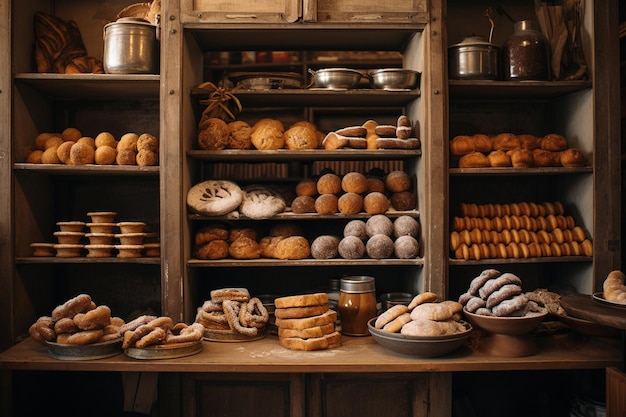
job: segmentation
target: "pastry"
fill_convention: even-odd
[[[404,235],[397,238],[393,243],[394,248],[393,252],[397,258],[402,259],[411,259],[416,258],[419,254],[419,244],[417,240],[413,237],[408,235]]]
[[[387,216],[380,214],[371,217],[366,221],[365,228],[367,235],[371,237],[378,234],[382,234],[388,236],[392,236],[394,231],[393,222]]]
[[[229,255],[233,258],[238,259],[256,259],[261,257],[261,251],[259,243],[255,240],[246,236],[242,236],[230,243],[228,250]]]
[[[501,133],[494,136],[492,142],[493,150],[497,150],[508,151],[513,149],[517,149],[521,148],[520,140],[515,134],[511,133]]]
[[[319,214],[326,215],[330,214],[334,214],[338,212],[338,197],[334,194],[321,194],[316,198],[315,203],[315,211]]]
[[[322,141],[322,145],[324,149],[329,150],[335,150],[343,148],[348,146],[349,142],[349,138],[334,132],[331,132],[326,135]]]
[[[389,198],[385,194],[378,192],[371,192],[364,196],[363,207],[366,213],[374,215],[384,213],[389,210],[391,204]]]
[[[454,137],[450,142],[450,153],[453,155],[460,156],[468,154],[476,151],[475,143],[471,136],[465,135],[460,135]]]
[[[139,166],[154,166],[158,165],[158,153],[146,149],[142,149],[137,152],[136,157],[136,164]]]
[[[229,254],[229,243],[225,240],[212,240],[212,241],[199,245],[195,247],[194,252],[196,258],[201,259],[209,259],[214,260],[227,258]]]
[[[398,211],[403,211],[414,210],[416,205],[416,197],[414,193],[410,191],[404,191],[402,192],[396,192],[391,194],[390,199],[390,203],[393,208]]]
[[[531,134],[519,134],[518,138],[520,142],[520,146],[522,149],[526,149],[533,150],[538,148],[539,146],[540,140],[541,139],[536,136]]]
[[[111,165],[116,163],[117,153],[116,149],[108,145],[103,145],[96,148],[94,156],[95,162],[98,165]]]
[[[292,150],[311,149],[315,149],[318,147],[316,130],[313,129],[307,126],[299,125],[290,128],[284,132],[285,147]]]
[[[420,227],[420,223],[414,218],[407,215],[403,215],[396,218],[393,222],[393,236],[396,238],[407,235],[416,238],[419,236]]]
[[[380,125],[380,124],[374,127],[374,133],[382,138],[396,138],[397,136],[396,130],[396,126],[392,125]]]
[[[295,191],[297,196],[315,196],[318,194],[317,187],[317,181],[313,179],[307,178],[309,179],[304,179],[299,181],[295,187]]]
[[[367,233],[367,227],[365,222],[361,220],[356,219],[350,221],[344,226],[343,235],[345,237],[350,236],[354,236],[362,240],[362,241],[366,241],[369,237]]]
[[[418,149],[421,147],[421,143],[420,139],[416,138],[408,138],[404,139],[396,138],[376,138],[375,145],[377,149],[408,149],[406,150],[414,149]]]
[[[195,245],[201,245],[209,242],[215,240],[225,240],[229,239],[229,232],[226,226],[221,224],[211,224],[201,227],[195,234],[194,241]]]
[[[364,257],[365,251],[365,245],[363,241],[359,237],[353,236],[344,236],[339,243],[338,248],[338,252],[342,259],[359,259]]]
[[[334,132],[338,135],[346,137],[350,137],[365,138],[367,134],[367,130],[365,127],[361,126],[352,126],[348,127],[345,127],[337,130]]]
[[[337,194],[341,193],[342,189],[341,185],[343,180],[337,175],[333,173],[326,173],[321,176],[317,181],[317,194]]]
[[[138,151],[146,150],[151,152],[158,153],[159,149],[159,144],[158,140],[154,135],[147,133],[143,133],[138,137],[136,146]],[[105,143],[110,145],[110,139],[109,142]],[[96,143],[96,147],[98,146]]]
[[[533,165],[534,158],[532,150],[517,148],[519,149],[514,149],[507,152],[510,156],[512,166],[518,168],[527,168]]]
[[[223,120],[215,117],[211,117],[206,119],[203,123],[201,129],[198,133],[198,144],[201,150],[221,150],[226,148],[230,141],[230,134],[227,123]]]
[[[626,292],[625,277],[624,273],[619,270],[612,270],[607,276],[603,283],[603,295],[606,300],[623,304],[626,304]]]
[[[568,146],[567,141],[565,137],[559,134],[551,133],[546,135],[541,139],[540,144],[541,149],[544,149],[550,151],[561,151],[566,150]]]
[[[475,151],[481,152],[487,154],[493,150],[493,146],[491,138],[487,135],[483,134],[475,134],[471,137],[474,142],[475,147]]]
[[[296,214],[311,213],[316,213],[315,204],[315,200],[312,196],[306,195],[302,195],[304,196],[299,196],[294,199],[291,204],[291,211]]]
[[[482,168],[490,166],[489,160],[486,155],[480,152],[475,151],[464,155],[459,159],[459,168]]]
[[[361,195],[354,192],[346,192],[339,197],[337,202],[338,206],[338,210],[340,213],[345,215],[356,214],[362,211],[364,198]]]
[[[193,186],[187,194],[187,205],[194,213],[210,216],[218,216],[226,214],[238,208],[242,203],[244,196],[244,191],[234,182],[223,180],[208,180]]]
[[[376,234],[368,239],[366,243],[366,252],[369,257],[373,259],[379,259],[390,258],[394,251],[394,242],[388,235],[380,234]]]
[[[251,135],[252,128],[246,121],[236,120],[231,122],[227,124],[229,135],[229,139],[227,148],[232,149],[237,149],[246,150],[252,148]]]
[[[136,133],[129,132],[123,135],[122,135],[118,143],[116,148],[119,150],[131,150],[135,152],[138,151],[137,144],[139,137]]]
[[[492,151],[487,155],[488,163],[489,161],[489,166],[494,167],[508,167],[512,166],[511,157],[507,152],[500,150]]]
[[[251,142],[256,149],[263,150],[275,150],[283,148],[285,143],[284,138],[284,126],[279,120],[268,118],[264,118],[255,123],[252,129],[251,136]]]
[[[308,258],[311,254],[311,250],[310,245],[307,239],[301,236],[290,236],[282,239],[277,243],[272,257],[279,259],[303,259]]]
[[[559,153],[559,161],[561,166],[566,167],[579,167],[587,165],[586,157],[581,151],[576,148],[568,148]]]
[[[338,255],[338,248],[340,240],[337,236],[331,235],[321,235],[315,238],[311,244],[311,256],[316,259],[335,259]]]

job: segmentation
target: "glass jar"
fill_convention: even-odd
[[[342,334],[353,336],[366,336],[370,335],[367,324],[368,321],[377,315],[377,310],[375,290],[375,278],[367,276],[349,276],[341,279],[340,284],[340,293],[338,307],[338,313],[341,324]]]
[[[514,32],[505,43],[502,49],[503,71],[503,78],[506,80],[549,80],[550,76],[550,69],[549,46],[546,38],[539,29],[536,22],[529,20],[525,20],[514,23]]]

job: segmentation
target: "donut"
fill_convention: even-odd
[[[387,235],[383,234],[377,234],[372,236],[367,240],[365,249],[368,256],[373,259],[379,259],[390,258],[394,251],[394,243],[392,239]]]
[[[92,344],[96,343],[103,337],[104,333],[102,329],[96,329],[92,330],[79,331],[74,333],[64,333],[57,336],[56,343],[62,344],[73,345],[85,345]]]
[[[332,259],[338,257],[338,248],[340,240],[337,236],[331,235],[321,235],[315,238],[311,244],[311,254],[313,258],[318,259]]]
[[[504,300],[498,304],[494,306],[491,310],[494,315],[499,317],[511,315],[514,312],[522,308],[527,304],[528,300],[524,293],[513,296],[512,298]]]
[[[68,300],[63,304],[58,306],[52,311],[51,318],[55,322],[64,317],[73,318],[76,314],[85,312],[92,308],[92,301],[91,297],[87,294],[80,294]]]
[[[340,256],[344,259],[359,259],[364,257],[365,251],[365,245],[363,241],[359,237],[353,236],[344,236],[339,243],[338,248],[338,252]]]
[[[416,258],[419,254],[419,244],[417,240],[413,237],[408,235],[404,235],[399,237],[393,242],[394,248],[394,253],[397,258],[402,259],[411,259]]]
[[[371,237],[378,234],[382,234],[388,236],[392,236],[394,231],[393,223],[390,218],[382,214],[378,214],[371,217],[366,221],[365,226],[365,230],[368,236]]]
[[[507,284],[490,294],[486,301],[485,306],[488,308],[492,308],[496,305],[505,300],[521,293],[522,291],[521,287],[516,284]]]
[[[486,300],[491,294],[502,287],[507,284],[515,284],[521,286],[522,284],[521,279],[515,275],[511,273],[504,273],[499,276],[495,278],[490,279],[483,284],[478,291],[479,296]]]
[[[78,313],[72,318],[76,325],[81,330],[88,330],[101,329],[110,324],[111,318],[111,311],[109,307],[105,305],[101,305],[85,313]]]
[[[498,277],[502,274],[498,270],[494,269],[487,269],[482,271],[480,275],[471,281],[469,287],[469,294],[473,295],[477,295],[484,284],[488,281]]]

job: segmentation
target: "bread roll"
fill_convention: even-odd
[[[289,128],[284,133],[285,148],[292,150],[311,149],[315,149],[318,147],[316,130],[315,130],[307,126],[300,125]]]
[[[356,214],[362,211],[364,198],[361,195],[354,192],[347,192],[338,197],[338,209],[340,213],[345,215]]]
[[[264,118],[255,123],[252,129],[251,136],[251,142],[256,149],[263,150],[273,150],[282,149],[285,143],[284,138],[284,126],[279,120],[268,118]]]
[[[384,194],[379,192],[371,192],[366,195],[363,200],[363,207],[366,213],[371,214],[381,214],[387,212],[389,209],[391,204],[388,197]]]
[[[460,135],[454,137],[450,142],[450,153],[453,155],[460,156],[468,154],[476,151],[475,141],[468,135]]]
[[[330,214],[334,214],[338,212],[338,197],[334,194],[321,194],[316,198],[315,203],[315,211],[319,214],[326,215]]]
[[[326,173],[319,178],[317,182],[317,190],[318,194],[337,194],[341,193],[342,189],[341,185],[342,181],[340,177],[333,173]]]
[[[521,147],[519,138],[515,134],[511,133],[500,133],[495,136],[492,140],[493,150],[499,150],[508,151],[513,149],[517,149]]]
[[[204,150],[221,150],[226,148],[230,140],[230,135],[227,123],[221,119],[213,117],[206,120],[198,134],[198,146]],[[118,147],[122,144],[122,138]]]
[[[231,149],[239,149],[246,150],[252,148],[251,135],[252,128],[247,122],[238,120],[228,123],[229,139],[227,147]]]
[[[411,187],[411,178],[405,171],[396,170],[389,173],[385,178],[385,186],[388,191],[393,192],[401,192],[409,190]]]
[[[459,168],[482,168],[490,166],[489,159],[483,153],[475,151],[462,156],[459,160]]]
[[[358,172],[349,172],[345,174],[341,180],[341,187],[344,192],[348,193],[350,192],[360,194],[366,193],[368,189],[367,178],[362,174]]]

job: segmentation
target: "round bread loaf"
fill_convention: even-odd
[[[273,150],[282,149],[284,146],[284,126],[279,120],[268,118],[264,118],[255,123],[252,129],[251,136],[251,142],[256,149],[263,150]]]
[[[368,190],[367,178],[362,174],[358,172],[349,172],[344,175],[341,181],[341,187],[344,192],[348,193],[350,192],[360,194],[366,193]]]
[[[506,132],[498,134],[493,138],[492,142],[493,150],[499,150],[508,151],[513,149],[517,149],[521,147],[520,140],[515,134]]]
[[[368,239],[366,243],[366,252],[369,257],[373,259],[379,259],[390,258],[394,251],[394,243],[392,239],[387,235],[381,234],[376,234]]]
[[[217,216],[227,214],[236,209],[241,205],[244,195],[243,190],[234,182],[223,180],[207,180],[192,187],[187,194],[187,206],[195,213],[211,216]]]
[[[308,258],[311,254],[310,244],[307,239],[302,236],[289,236],[279,241],[276,246],[274,257],[278,259],[301,259]]]
[[[414,218],[410,216],[404,215],[400,216],[393,221],[393,236],[396,238],[407,235],[416,238],[419,236],[420,227],[420,223]]]
[[[409,176],[405,171],[396,170],[391,172],[386,176],[385,181],[385,186],[388,191],[393,192],[401,192],[409,190],[411,187],[411,180]]]
[[[487,155],[488,163],[489,161],[489,166],[494,167],[508,167],[512,166],[511,157],[504,151],[500,150],[496,150],[491,152]]]
[[[399,237],[393,242],[394,248],[394,253],[397,258],[404,259],[412,259],[417,257],[419,253],[419,244],[417,240],[413,237],[408,235],[404,235]]]
[[[513,167],[522,168],[526,168],[532,166],[534,158],[532,150],[518,148],[518,149],[511,150],[507,152],[511,158],[511,163]]]
[[[366,223],[366,231],[367,235],[371,238],[375,235],[382,234],[388,236],[392,236],[394,231],[393,222],[386,216],[381,214],[379,215],[375,215],[369,218]]]
[[[363,197],[359,194],[352,192],[348,192],[341,195],[338,199],[338,209],[340,213],[345,215],[356,214],[362,211],[363,207]]]
[[[213,240],[195,248],[195,254],[198,259],[208,259],[213,260],[226,258],[229,254],[229,243],[225,240]]]
[[[251,135],[252,128],[247,122],[239,120],[228,123],[229,138],[228,148],[233,149],[237,149],[246,150],[252,148]]]
[[[342,192],[341,183],[341,178],[337,175],[333,173],[328,173],[321,175],[317,182],[317,190],[318,194],[338,194]]]
[[[385,193],[385,191],[386,191],[384,182],[381,178],[375,177],[368,177],[366,180],[367,188],[366,193],[375,192]]]
[[[303,179],[298,182],[296,186],[295,191],[297,196],[315,196],[318,194],[317,189],[317,181],[308,177],[307,179]]]
[[[240,207],[241,212],[243,215],[253,219],[265,219],[270,218],[284,211],[286,207],[285,199],[277,192],[269,188],[257,185],[251,185],[244,188],[244,195]]]
[[[236,259],[255,259],[260,258],[261,254],[260,244],[255,240],[246,236],[242,236],[230,243],[229,248],[229,255]]]
[[[297,214],[310,213],[316,213],[315,204],[315,200],[312,196],[306,195],[296,197],[291,204],[291,208],[292,212]]]
[[[474,142],[476,151],[481,152],[487,154],[493,150],[493,146],[491,138],[487,135],[483,134],[475,134],[471,137]]]
[[[366,223],[361,220],[356,219],[350,221],[345,225],[343,233],[344,237],[350,236],[354,236],[362,240],[362,241],[366,241],[369,237],[366,230]]]
[[[355,236],[345,236],[339,243],[338,248],[338,252],[340,256],[344,259],[359,259],[363,257],[365,253],[365,245],[363,241],[359,238]]]
[[[490,165],[489,161],[486,155],[480,152],[475,151],[468,154],[462,156],[459,160],[459,168],[478,168],[489,167]]]
[[[284,132],[285,147],[292,150],[311,149],[316,149],[318,146],[316,130],[304,125],[297,125],[290,128]]]
[[[395,209],[399,211],[406,211],[415,209],[416,203],[416,198],[413,192],[409,191],[400,192],[392,193],[390,200],[391,206]]]
[[[201,150],[223,150],[229,143],[230,139],[230,135],[227,123],[223,120],[218,118],[209,118],[201,125],[203,126],[198,134],[198,144]],[[123,136],[120,142],[122,142]]]
[[[319,214],[326,215],[330,214],[334,214],[338,212],[338,197],[334,194],[321,194],[316,198],[315,203],[315,211]]]
[[[332,259],[337,257],[338,253],[338,248],[340,240],[337,236],[331,235],[321,235],[314,239],[311,245],[311,254],[313,258],[318,259]]]
[[[366,212],[373,215],[380,214],[384,213],[388,211],[391,204],[388,197],[384,194],[379,192],[371,192],[364,196],[363,207]]]
[[[552,151],[562,151],[567,149],[568,145],[567,141],[565,137],[559,134],[555,133],[550,133],[541,138],[540,145],[541,149]]]

